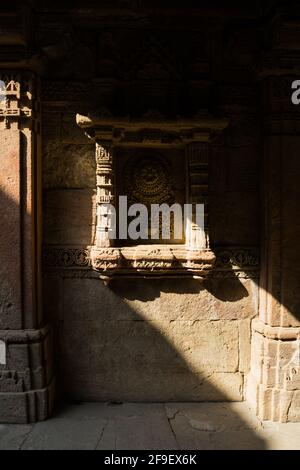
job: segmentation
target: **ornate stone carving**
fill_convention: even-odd
[[[157,128],[148,128],[137,131],[126,131],[123,129],[117,129],[114,135],[117,142],[124,143],[129,143],[144,144],[149,143],[172,144],[179,144],[182,140],[182,136],[177,132],[173,132],[163,131]]]
[[[217,259],[215,268],[224,269],[230,267],[233,269],[252,269],[255,267],[259,267],[259,255],[258,250],[252,247],[248,248],[238,248],[230,248],[214,249],[217,255]]]
[[[173,251],[168,248],[163,246],[155,247],[149,245],[141,247],[126,248],[126,260],[123,256],[123,250],[116,248],[98,249],[93,262],[91,258],[91,248],[46,246],[43,251],[43,258],[44,266],[47,270],[56,269],[62,269],[77,270],[79,273],[91,269],[93,263],[97,264],[97,269],[109,270],[126,266],[127,262],[128,256],[135,260],[135,266],[138,267],[138,262],[142,260],[145,255],[154,261],[164,257],[169,265],[180,267],[186,263],[195,268],[197,259],[200,265],[203,261],[203,253],[195,251],[192,254],[193,259],[186,259],[186,250],[178,246],[176,250],[176,257],[174,256]],[[214,248],[216,259],[213,270],[208,275],[211,277],[222,279],[233,278],[243,278],[258,279],[260,267],[258,249],[255,247],[241,248],[237,247],[223,248]]]
[[[178,245],[139,245],[135,247],[109,248],[104,252],[103,250],[93,247],[91,251],[92,264],[94,268],[100,271],[107,277],[112,277],[117,274],[130,274],[132,275],[140,273],[145,275],[154,276],[164,275],[165,276],[193,274],[195,277],[202,278],[206,277],[214,265],[215,259],[215,255],[209,250],[204,250],[192,252],[186,247]]]
[[[192,249],[209,248],[208,224],[207,211],[208,185],[209,170],[208,166],[209,162],[209,149],[208,144],[192,143],[187,146],[187,152],[189,184],[188,190],[189,196],[189,203],[193,204],[204,204],[205,209],[204,218],[204,230],[195,223],[195,213],[193,213],[191,222],[188,219],[187,238],[186,242]]]
[[[90,265],[90,250],[85,248],[79,247],[74,248],[64,247],[53,247],[49,246],[44,248],[43,253],[43,262],[46,267],[50,268],[54,267],[67,268],[88,268]]]
[[[33,77],[29,74],[8,73],[0,73],[0,120],[4,123],[4,127],[7,128],[11,126],[13,122],[16,122],[22,118],[31,118],[32,116],[33,81]]]
[[[208,186],[209,140],[213,134],[218,133],[226,126],[227,122],[209,117],[205,114],[193,120],[163,121],[154,128],[153,123],[144,116],[142,120],[114,119],[109,116],[104,118],[98,115],[88,117],[77,115],[77,124],[84,129],[96,142],[97,212],[96,243],[91,249],[91,266],[107,279],[117,274],[174,275],[192,275],[199,278],[205,278],[214,265],[215,256],[209,248],[209,240],[207,215],[205,221],[205,230],[197,225],[195,215],[187,223],[185,239],[181,244],[169,244],[132,246],[129,242],[123,247],[112,246],[114,241],[109,235],[113,223],[114,211],[107,204],[114,204],[114,186],[116,177],[112,153],[117,159],[122,145],[128,149],[134,139],[134,149],[140,148],[142,152],[146,137],[153,148],[153,154],[129,158],[122,172],[123,189],[129,200],[129,204],[138,202],[146,205],[166,203],[172,204],[176,200],[171,179],[171,164],[165,156],[160,156],[157,146],[163,148],[166,144],[173,146],[179,143],[186,146],[187,171],[189,176],[188,191],[182,190],[188,193],[188,202],[207,204]],[[114,144],[118,146],[118,153],[113,152]],[[183,194],[182,201],[186,201],[186,194]]]
[[[160,204],[164,202],[168,203],[172,203],[174,198],[174,194],[168,172],[166,161],[154,154],[153,158],[147,157],[140,157],[131,158],[125,167],[124,176],[124,185],[125,193],[128,198],[128,203],[131,204],[138,202],[144,204],[148,207],[152,204]]]
[[[153,36],[149,36],[141,46],[132,56],[129,64],[128,65],[128,70],[126,74],[126,78],[138,80],[162,81],[166,81],[172,78],[177,80],[180,76],[175,57],[166,45],[162,45],[160,40]]]
[[[110,143],[102,143],[96,142],[96,166],[97,188],[97,210],[96,245],[99,247],[106,247],[112,245],[112,237],[109,237],[109,232],[114,229],[113,224],[112,215],[108,206],[106,205],[114,203],[114,187],[113,183],[114,179],[112,147],[111,147]]]
[[[120,266],[121,256],[121,252],[117,249],[112,249],[109,248],[105,249],[97,249],[92,251],[91,256],[92,264],[95,269],[100,270],[105,272],[116,269]]]

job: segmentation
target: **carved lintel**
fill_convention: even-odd
[[[162,146],[171,145],[186,144],[193,141],[207,142],[224,129],[228,125],[228,121],[224,119],[216,119],[208,115],[204,115],[199,118],[188,120],[184,119],[172,120],[156,121],[146,115],[141,119],[120,118],[106,117],[96,115],[84,116],[77,113],[76,118],[77,125],[85,130],[89,136],[102,141],[111,139],[114,144],[133,145],[158,144]]]

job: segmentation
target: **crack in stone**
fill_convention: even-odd
[[[22,450],[23,447],[26,441],[29,436],[29,434],[33,431],[34,427],[35,426],[31,427],[29,431],[25,434],[24,438],[21,443],[19,447],[18,446],[18,450]]]
[[[177,438],[175,431],[172,425],[171,421],[173,421],[180,412],[180,410],[175,410],[174,414],[172,416],[168,416],[166,406],[165,408],[166,415],[169,425],[169,426],[175,441],[178,449],[181,449],[180,445]]]
[[[95,449],[96,451],[103,437],[105,431],[109,423],[109,420],[106,420],[106,422],[103,428],[101,434],[100,432],[100,436],[96,444]]]

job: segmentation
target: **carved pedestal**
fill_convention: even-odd
[[[251,363],[251,372],[248,378],[248,398],[249,402],[255,410],[260,419],[285,422],[290,421],[300,421],[300,328],[268,326],[259,319],[255,319],[252,324]]]

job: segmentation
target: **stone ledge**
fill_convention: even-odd
[[[271,326],[263,323],[259,318],[255,318],[252,322],[252,329],[260,333],[265,337],[269,339],[278,340],[300,340],[300,327],[285,327]]]
[[[135,275],[139,274],[158,275],[166,276],[164,275],[181,274],[186,275],[191,274],[198,278],[205,278],[213,267],[216,258],[213,252],[208,249],[194,250],[178,245],[138,245],[133,247],[111,248],[103,248],[93,247],[91,251],[91,263],[93,268],[101,273],[101,275],[111,277],[122,273]]]
[[[23,343],[21,344],[28,343],[38,342],[43,339],[50,333],[51,329],[49,324],[39,329],[35,329],[13,330],[0,330],[0,339],[6,343]]]

